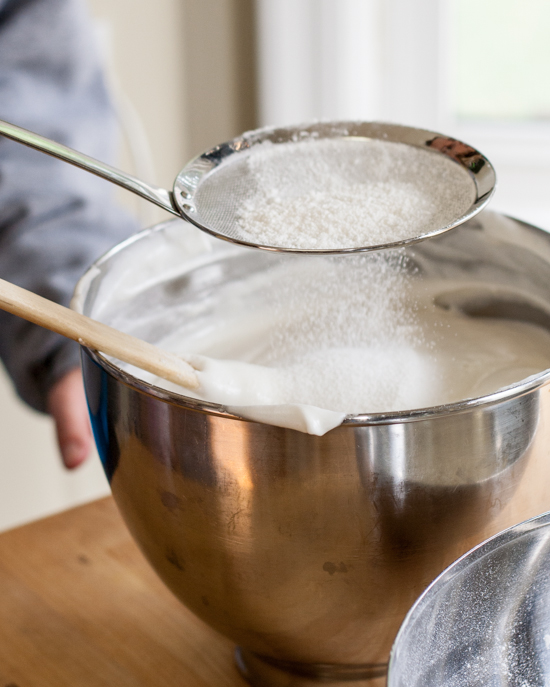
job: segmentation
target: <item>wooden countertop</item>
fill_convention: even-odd
[[[0,534],[0,687],[243,687],[247,684],[239,675],[233,663],[233,644],[208,627],[173,597],[156,576],[131,539],[111,498],[106,498],[46,519]]]

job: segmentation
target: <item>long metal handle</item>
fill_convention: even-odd
[[[181,216],[173,201],[172,193],[168,190],[150,185],[134,177],[111,166],[37,134],[7,122],[0,120],[0,134],[18,142],[74,165],[114,183],[159,206],[170,213]]]

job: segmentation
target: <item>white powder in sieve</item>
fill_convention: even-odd
[[[309,140],[279,144],[264,143],[252,149],[246,160],[246,173],[250,183],[246,198],[237,210],[236,219],[242,239],[264,245],[291,248],[321,250],[373,246],[406,240],[443,228],[465,213],[475,200],[474,184],[466,171],[453,161],[436,152],[404,144],[370,139],[342,138]]]

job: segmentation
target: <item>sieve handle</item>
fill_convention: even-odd
[[[118,169],[49,139],[7,122],[0,120],[0,134],[6,137],[74,165],[105,179],[159,206],[165,210],[181,218],[181,214],[173,202],[173,195],[171,191],[148,184],[127,173],[123,172]]]
[[[191,390],[199,389],[199,382],[194,368],[178,356],[162,350],[151,344],[108,326],[10,283],[0,279],[0,309],[4,310],[78,342],[82,345],[97,350]]]

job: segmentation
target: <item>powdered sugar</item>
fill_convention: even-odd
[[[296,142],[274,145],[265,143],[253,149],[246,159],[246,173],[251,181],[251,188],[236,214],[241,236],[246,240],[262,245],[291,248],[325,250],[374,246],[408,240],[443,228],[465,213],[475,199],[475,187],[467,172],[449,159],[435,152],[403,144],[370,139],[343,138]]]

